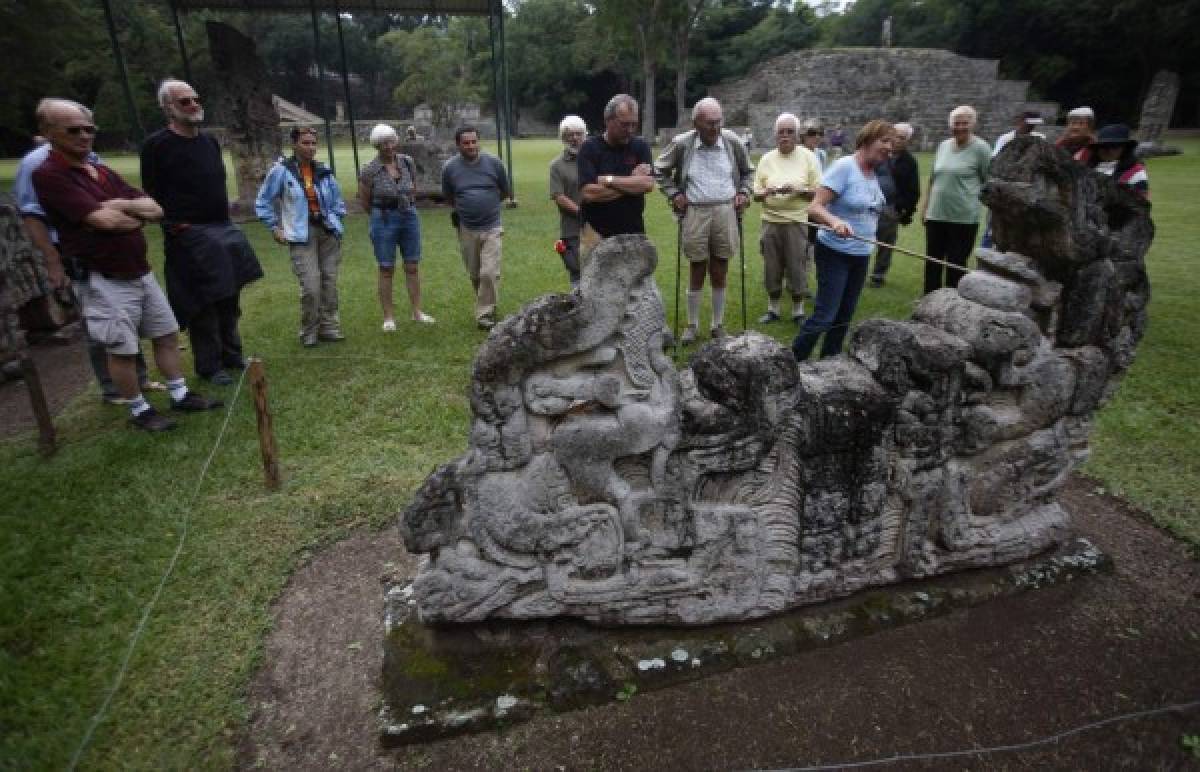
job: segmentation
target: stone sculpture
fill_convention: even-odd
[[[212,20],[205,22],[214,72],[222,88],[215,90],[229,119],[227,130],[228,147],[232,155],[238,196],[230,203],[234,219],[253,219],[254,204],[258,189],[273,163],[280,157],[282,146],[279,128],[279,116],[269,86],[270,81],[265,65],[256,52],[255,41],[230,25]]]
[[[757,618],[891,582],[1022,560],[1063,540],[1069,517],[1055,499],[1068,474],[1086,455],[1091,416],[1113,389],[1144,331],[1149,290],[1143,260],[1153,235],[1147,204],[1035,138],[1020,138],[997,158],[984,196],[993,212],[993,233],[1002,251],[979,250],[977,271],[921,300],[911,321],[866,320],[853,331],[848,355],[797,366],[789,350],[757,332],[709,343],[678,373],[664,353],[664,310],[653,278],[656,250],[640,235],[607,239],[593,252],[578,294],[543,296],[495,328],[477,354],[471,386],[472,424],[468,452],[430,475],[400,519],[408,550],[428,554],[412,589],[420,620],[431,623],[569,616],[607,625],[692,625]]]

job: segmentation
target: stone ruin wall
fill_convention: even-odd
[[[1013,116],[1022,109],[1038,109],[1051,124],[1057,116],[1058,105],[1028,101],[1028,82],[999,79],[997,60],[970,59],[939,49],[862,48],[808,49],[778,56],[759,65],[745,78],[712,86],[710,93],[722,103],[727,125],[750,125],[759,144],[770,145],[775,117],[788,110],[803,120],[817,119],[828,131],[841,122],[852,141],[856,130],[874,117],[896,122],[907,121],[916,128],[915,141],[920,149],[930,149],[947,136],[947,118],[951,109],[963,103],[973,106],[980,115],[976,133],[990,142],[1011,128]]]
[[[1147,203],[1037,138],[1017,138],[995,160],[983,197],[991,209],[997,250],[978,250],[978,266],[958,284],[922,297],[910,322],[871,318],[854,325],[847,355],[797,364],[788,348],[755,332],[707,343],[680,372],[664,353],[666,314],[653,276],[658,253],[643,236],[620,236],[601,242],[585,267],[580,293],[540,297],[493,329],[477,353],[471,384],[472,423],[467,453],[433,471],[399,519],[408,552],[425,555],[409,599],[426,624],[570,616],[605,625],[696,625],[758,618],[877,586],[974,567],[1004,565],[1052,548],[1068,535],[1069,516],[1056,499],[1069,474],[1086,457],[1092,417],[1128,369],[1146,326],[1149,291],[1144,259],[1154,234]]]

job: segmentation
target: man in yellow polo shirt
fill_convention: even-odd
[[[764,262],[764,282],[769,301],[767,311],[758,321],[763,324],[780,320],[780,302],[785,276],[792,298],[792,320],[798,324],[804,320],[803,298],[807,289],[808,238],[807,207],[821,181],[821,165],[816,156],[798,141],[801,124],[793,113],[783,113],[776,119],[774,127],[776,148],[761,157],[755,173],[753,191],[754,199],[762,203],[762,219],[760,249]]]

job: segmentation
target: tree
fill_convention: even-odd
[[[676,126],[682,124],[686,104],[689,46],[696,24],[705,5],[705,0],[680,0],[677,4],[677,12],[675,42],[676,83],[675,88],[676,116]]]
[[[397,101],[410,105],[425,104],[431,109],[434,126],[447,127],[455,124],[460,106],[481,98],[481,89],[471,71],[471,60],[480,53],[478,25],[465,20],[453,19],[444,27],[421,27],[410,31],[394,30],[383,35],[378,41],[385,58],[387,70],[397,84],[393,93]]]

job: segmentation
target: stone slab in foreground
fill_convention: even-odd
[[[930,618],[1041,587],[1061,584],[1112,569],[1111,559],[1085,539],[1076,538],[1043,555],[1005,567],[987,568],[859,593],[847,599],[755,621],[698,628],[599,628],[575,621],[521,622],[496,621],[431,628],[416,621],[411,584],[396,584],[388,590],[383,682],[384,704],[380,714],[382,743],[393,746],[429,741],[459,734],[489,730],[529,719],[541,712],[555,712],[631,698],[637,693],[669,686]]]

